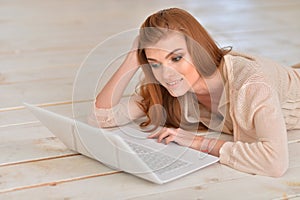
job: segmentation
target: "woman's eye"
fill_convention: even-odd
[[[153,68],[157,68],[161,65],[158,63],[150,63],[150,66]]]
[[[173,62],[177,62],[181,60],[182,58],[182,56],[177,56],[173,58],[172,59]]]

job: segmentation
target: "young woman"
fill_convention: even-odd
[[[300,72],[288,67],[283,67],[269,60],[233,52],[229,49],[219,48],[207,32],[192,15],[182,9],[173,8],[160,11],[148,17],[142,25],[139,34],[126,58],[123,63],[98,95],[95,104],[95,115],[100,127],[107,127],[120,126],[146,115],[146,120],[139,125],[144,128],[148,127],[152,130],[164,126],[148,137],[167,144],[173,142],[220,157],[220,162],[238,170],[250,173],[277,177],[283,175],[288,167],[287,129],[300,129]],[[128,100],[122,98],[123,92],[136,72],[141,67],[145,76],[137,93]],[[204,128],[219,131],[233,135],[234,142],[215,139],[211,139],[193,134],[194,129],[202,129]]]

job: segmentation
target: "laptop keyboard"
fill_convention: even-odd
[[[167,155],[163,153],[135,143],[129,142],[131,141],[126,141],[133,151],[137,153],[138,155],[154,173],[161,175],[167,173],[171,172],[178,169],[190,164],[190,163],[180,159]]]

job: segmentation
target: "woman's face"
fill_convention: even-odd
[[[203,94],[207,92],[206,85],[203,80],[200,76],[192,62],[192,60],[187,48],[186,41],[183,35],[177,34],[171,34],[162,39],[154,45],[149,46],[145,49],[145,53],[148,61],[152,69],[152,71],[157,81],[167,89],[172,96],[176,97],[181,96],[185,94],[189,91],[200,94]]]

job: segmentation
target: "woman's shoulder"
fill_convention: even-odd
[[[246,68],[247,70],[251,69],[264,71],[265,70],[270,70],[276,68],[280,68],[284,66],[281,64],[271,59],[266,57],[238,52],[234,51],[231,51],[223,57],[226,63],[226,67],[234,69],[239,70],[239,68]]]
[[[239,84],[239,85],[247,83],[263,82],[270,85],[274,87],[278,87],[278,79],[282,79],[285,80],[288,73],[290,72],[291,68],[285,67],[279,63],[271,59],[264,57],[235,52],[231,52],[224,56],[224,67],[223,71],[227,73],[229,81],[234,83],[235,85]]]
[[[244,54],[236,52],[230,52],[230,53],[224,56],[224,60],[223,71],[222,69],[224,76],[228,78],[229,83],[236,88],[239,88],[247,82],[251,81],[252,80],[257,80],[257,78],[263,78],[262,69],[261,71],[261,66],[258,61],[258,58],[247,54]]]
[[[242,52],[234,51],[232,50],[226,54],[225,57],[230,57],[234,59],[236,58],[236,59],[240,58],[251,61],[252,59],[252,61],[256,59],[257,57],[258,56]]]
[[[225,67],[226,67],[232,70],[232,69],[236,69],[248,67],[252,67],[252,68],[256,66],[257,60],[258,59],[257,56],[255,56],[243,53],[232,51],[230,52],[224,56],[225,63]]]

